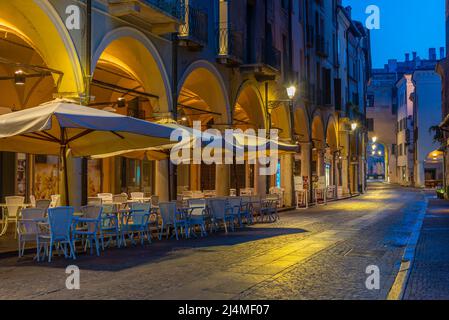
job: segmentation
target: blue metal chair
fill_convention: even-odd
[[[101,229],[103,207],[99,206],[94,206],[86,206],[81,208],[81,212],[83,213],[83,217],[74,217],[73,229],[72,233],[73,233],[74,242],[77,240],[82,240],[82,243],[85,242],[84,250],[87,251],[87,244],[90,248],[90,254],[94,253],[93,252],[93,242],[95,242],[95,246],[97,255],[98,257],[100,255],[99,244],[99,238],[101,241],[103,251],[104,249],[104,241]]]
[[[237,220],[239,225],[239,226],[243,226],[242,217],[242,199],[239,197],[228,197],[227,200],[227,206],[231,209],[231,213],[234,218],[234,221]]]
[[[219,199],[217,198],[209,200],[209,202],[212,218],[213,225],[216,230],[221,222],[224,226],[225,232],[228,233],[228,229],[227,225],[228,223],[232,231],[234,231],[234,216],[230,207],[226,205],[227,199]]]
[[[181,236],[187,228],[186,214],[183,210],[179,210],[177,206],[176,201],[171,201],[173,202],[169,202],[159,203],[160,214],[162,222],[161,222],[159,234],[159,239],[161,239],[165,228],[166,234],[168,239],[170,227],[173,227],[175,234],[177,240],[179,240],[179,234],[178,229],[181,233]],[[187,230],[186,235],[187,237]]]
[[[71,229],[73,220],[74,208],[72,207],[57,207],[48,209],[48,228],[43,228],[42,224],[38,231],[38,235],[36,236],[37,248],[37,261],[40,261],[40,254],[43,244],[49,247],[48,256],[48,261],[51,262],[53,248],[54,244],[59,246],[56,248],[62,247],[65,257],[68,258],[67,247],[68,244],[70,248],[70,257],[76,260],[74,243],[72,238]]]
[[[137,233],[140,239],[141,245],[144,245],[144,239],[146,238],[149,243],[151,243],[151,236],[149,230],[149,224],[151,204],[147,203],[132,203],[130,212],[123,213],[121,216],[121,239],[125,247],[126,245],[126,241],[125,236],[127,235],[130,240],[132,244],[135,244],[134,238]]]
[[[195,227],[199,225],[201,232],[201,236],[207,236],[206,228],[206,224],[210,219],[205,199],[188,199],[188,204],[189,208],[185,209],[187,210],[186,222],[187,228],[187,236],[190,236],[192,229],[195,236],[196,236],[195,231]]]
[[[103,204],[102,207],[103,208],[102,212],[101,231],[103,238],[109,238],[105,246],[108,247],[112,241],[115,236],[117,248],[120,248],[121,244],[121,238],[120,231],[118,213],[114,211],[116,210],[114,204]]]

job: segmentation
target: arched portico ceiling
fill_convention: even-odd
[[[336,121],[333,115],[330,115],[327,122],[326,129],[326,141],[327,145],[331,148],[332,152],[338,150],[338,126]]]
[[[158,97],[153,102],[153,111],[163,113],[171,111],[172,107],[172,103],[170,82],[162,60],[156,48],[150,40],[141,32],[132,28],[126,27],[122,27],[114,30],[107,34],[95,50],[92,68],[96,72],[97,66],[104,66],[104,62],[108,62],[121,70],[127,74],[134,80],[138,81],[142,88],[136,91],[142,91]],[[127,79],[123,79],[121,86],[125,86]],[[136,89],[127,87],[125,87],[129,89]]]
[[[46,69],[46,64],[32,45],[11,29],[4,27],[0,27],[0,107],[8,108],[14,111],[36,106],[47,101],[52,100],[53,95],[56,91],[56,84],[52,76]],[[14,80],[15,72],[21,70],[27,75],[24,85],[17,85]]]
[[[201,120],[203,125],[208,123],[213,119],[215,124],[224,126],[231,123],[231,116],[230,107],[228,96],[224,82],[221,76],[214,66],[208,62],[204,61],[198,61],[189,66],[182,77],[178,91],[178,103],[179,113],[188,116],[193,120]]]
[[[62,72],[64,75],[58,91],[75,95],[78,95],[84,91],[84,85],[83,74],[77,53],[74,45],[63,22],[51,4],[47,1],[37,0],[33,1],[27,0],[16,0],[12,1],[0,1],[0,27],[11,29],[17,35],[35,50],[45,63],[47,67]],[[59,75],[53,74],[55,84]],[[0,56],[3,56],[3,52],[0,52]]]
[[[262,129],[266,127],[266,114],[264,110],[263,103],[259,90],[253,84],[249,83],[244,83],[241,87],[238,93],[235,104],[234,108],[233,117],[233,122],[234,126],[244,129],[249,128],[258,129]]]
[[[325,137],[326,139],[324,126],[321,114],[317,113],[313,116],[311,131],[312,140],[314,144],[315,147],[320,148],[324,148],[325,146]]]

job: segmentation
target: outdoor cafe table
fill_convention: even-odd
[[[0,205],[2,216],[2,227],[0,231],[0,236],[2,236],[5,234],[6,234],[8,226],[8,216],[9,215],[5,214],[5,209],[9,206],[5,203],[0,203]],[[33,205],[29,204],[23,204],[19,205],[8,205],[11,206],[16,206],[19,208],[18,213],[19,215],[20,210],[24,208],[30,207]]]

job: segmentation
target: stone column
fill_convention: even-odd
[[[159,160],[161,161],[156,161],[156,166],[155,185],[156,183],[155,190],[155,195],[159,196],[159,201],[164,202],[170,201],[169,200],[169,175],[168,170],[169,164],[169,160]]]
[[[217,164],[216,167],[216,177],[215,181],[216,189],[217,196],[229,196],[230,186],[230,176],[231,170],[230,165],[224,164]]]
[[[190,189],[193,190],[199,190],[201,189],[200,180],[200,168],[201,168],[199,164],[191,164],[190,167]]]
[[[416,180],[416,187],[420,187],[421,188],[425,187],[425,179],[424,162],[422,161],[418,161],[414,163],[418,164],[416,166],[417,171]]]
[[[251,169],[251,166],[248,161],[245,161],[245,188],[250,188],[251,186],[251,177],[250,173]]]
[[[266,191],[267,176],[265,175],[261,175],[260,172],[260,165],[258,160],[254,166],[254,181],[255,193],[256,195],[265,196],[267,192]]]
[[[293,206],[294,193],[293,178],[292,180],[293,172],[293,168],[294,154],[287,154],[282,156],[281,157],[281,186],[284,190],[284,201],[286,206]]]
[[[317,152],[317,173],[318,177],[323,177],[325,174],[325,157],[324,159],[325,150],[323,149],[318,149]]]
[[[312,180],[311,164],[312,158],[311,160],[312,150],[312,144],[313,143],[310,142],[306,143],[302,143],[300,144],[301,148],[301,180],[304,176],[308,177],[308,179],[309,199],[311,199],[312,185],[312,183],[311,178]]]

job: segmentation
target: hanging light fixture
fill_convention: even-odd
[[[119,108],[123,108],[126,107],[126,99],[122,97],[119,97],[117,100],[117,105]]]
[[[14,75],[14,79],[15,85],[25,85],[26,79],[25,73],[21,70],[17,70]]]

